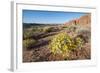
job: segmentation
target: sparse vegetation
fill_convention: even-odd
[[[44,27],[43,31],[46,32],[51,32],[52,31],[52,27]]]
[[[32,39],[25,39],[27,40],[23,40],[23,48],[28,50],[29,49],[33,47],[37,42],[36,40]]]
[[[81,37],[79,38],[83,39],[84,43],[88,43],[90,41],[91,37],[90,38],[91,34],[91,33],[89,29],[85,28],[81,28],[77,30],[77,37]]]
[[[91,58],[91,29],[90,25],[86,26],[85,27],[81,24],[77,24],[77,21],[76,24],[65,25],[59,24],[25,24],[24,22],[23,27],[23,62],[34,62],[49,61],[53,61],[72,60],[89,59]]]
[[[65,29],[69,27],[67,26],[63,26],[64,27],[61,27]]]

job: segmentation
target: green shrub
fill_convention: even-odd
[[[29,49],[33,47],[37,42],[36,40],[32,39],[25,39],[27,40],[23,40],[23,48],[25,49]]]
[[[43,27],[30,27],[32,28],[24,29],[23,32],[23,39],[29,39],[34,37],[37,33],[41,33],[43,31]]]
[[[36,26],[31,28],[33,32],[42,32],[43,31],[43,27],[41,27],[37,26],[36,28]]]
[[[24,31],[23,34],[23,39],[30,39],[33,35],[34,37],[34,32],[30,31]]]
[[[73,50],[75,50],[79,47],[81,47],[82,43],[81,42],[81,38],[72,39],[74,38],[72,38],[64,32],[65,33],[60,33],[56,35],[55,36],[51,41],[50,46],[51,51],[54,55],[57,54],[62,54],[62,56],[67,56],[68,57],[69,56],[69,52]]]
[[[54,27],[44,27],[43,31],[46,32],[52,32],[53,28]]]
[[[64,27],[61,27],[65,29],[69,27],[67,26],[63,26]]]

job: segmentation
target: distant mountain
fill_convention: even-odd
[[[88,25],[92,24],[91,23],[91,14],[86,14],[86,15],[79,17],[81,18],[71,20],[71,21],[63,23],[65,24],[63,25],[69,25],[74,24],[78,25],[77,24],[85,26]]]
[[[56,24],[48,23],[50,24],[46,23],[48,24],[44,23],[46,24],[42,23],[23,23],[23,28],[28,28],[37,26],[35,27],[39,26],[43,27],[42,26],[44,27],[45,26],[57,26],[62,24]]]

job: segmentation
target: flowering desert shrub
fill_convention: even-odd
[[[72,51],[76,49],[77,49],[77,48],[82,46],[82,42],[81,38],[76,38],[74,39],[69,36],[69,35],[64,32],[62,33],[60,33],[54,36],[55,37],[51,40],[50,47],[51,51],[54,55],[57,54],[62,54],[62,56],[68,56],[70,51]]]
[[[50,47],[51,52],[55,55],[56,54],[60,54],[64,57],[69,57],[69,52],[74,50],[79,49],[77,48],[82,46],[82,42],[81,38],[74,38],[76,39],[72,38],[64,32],[62,33],[60,33],[54,36],[55,37],[51,40]]]

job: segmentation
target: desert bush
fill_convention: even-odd
[[[80,46],[81,47],[80,45],[83,44],[81,42],[81,38],[76,38],[75,40],[68,35],[64,32],[65,33],[60,33],[54,36],[55,37],[51,40],[50,47],[51,51],[54,55],[57,54],[62,54],[63,58],[64,56],[68,57],[69,56],[69,52],[76,49]]]
[[[34,32],[30,31],[24,31],[23,34],[23,39],[27,39],[31,38],[34,34]]]
[[[76,24],[71,24],[73,25],[67,26],[66,30],[69,32],[73,32],[76,33],[78,29],[80,29],[82,26],[80,24],[74,25]]]
[[[54,27],[44,27],[43,31],[46,32],[52,32],[54,29]]]
[[[81,49],[83,44],[83,39],[82,39],[79,37],[74,37],[74,44],[78,46],[76,47],[79,49]]]
[[[62,28],[64,28],[65,29],[69,27],[67,26],[62,26]]]
[[[44,32],[43,31],[43,27],[35,27],[37,26],[26,29],[23,30],[23,39],[27,39],[34,38],[34,36],[38,33]]]
[[[91,31],[87,28],[81,28],[77,30],[77,37],[81,37],[79,38],[83,39],[84,43],[86,43],[90,41],[91,37]]]
[[[42,32],[43,31],[43,27],[36,26],[38,27],[34,26],[36,27],[32,27],[32,31],[35,32]]]
[[[27,40],[23,40],[23,48],[26,49],[30,49],[38,42],[36,40],[32,39],[25,39]]]
[[[68,26],[67,30],[70,32],[75,32],[76,30],[79,26],[77,25],[73,25],[75,24]]]

